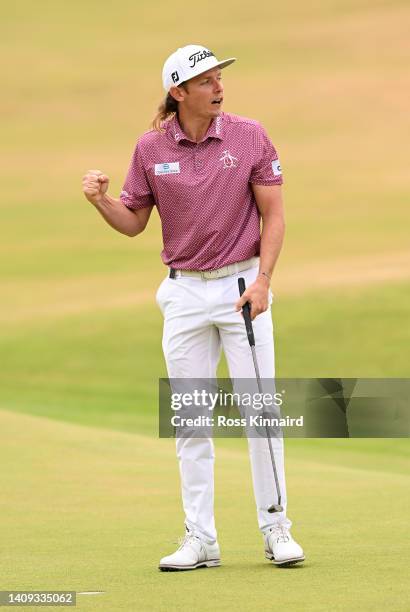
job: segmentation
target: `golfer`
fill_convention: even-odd
[[[261,378],[273,378],[275,370],[270,281],[283,242],[284,218],[281,188],[282,174],[277,152],[260,122],[222,111],[224,92],[220,71],[234,62],[236,58],[219,61],[209,49],[200,45],[187,45],[171,54],[164,63],[162,77],[166,97],[153,121],[152,129],[144,133],[137,142],[119,200],[107,194],[109,177],[99,170],[89,170],[83,178],[83,193],[113,228],[127,236],[135,236],[144,231],[154,206],[158,210],[162,226],[163,248],[161,257],[169,272],[158,288],[156,299],[164,317],[163,348],[169,378],[215,379],[220,355],[223,348],[232,379],[255,379],[255,371],[241,310],[246,301],[250,303]],[[176,440],[185,522],[185,536],[177,551],[161,559],[159,568],[163,570],[187,570],[220,565],[221,558],[214,518],[214,448],[212,438],[181,437]],[[290,534],[291,523],[286,513],[287,502],[282,438],[271,438],[284,510],[270,515],[268,508],[277,501],[272,472],[272,464],[266,437],[248,437],[248,442],[258,523],[264,539],[265,556],[279,566],[304,561],[304,552]],[[245,279],[247,289],[240,299],[238,292],[238,277]]]

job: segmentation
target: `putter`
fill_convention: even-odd
[[[263,393],[260,376],[255,347],[255,341],[252,323],[250,313],[250,305],[247,301],[242,308],[244,317],[248,341],[251,349],[259,393]],[[268,513],[283,512],[283,507],[281,504],[281,495],[273,449],[267,425],[265,423],[265,428],[269,449],[271,459],[277,497],[278,503],[276,504],[272,504],[268,509]],[[241,297],[244,292],[246,287],[244,278],[238,278],[239,293]]]

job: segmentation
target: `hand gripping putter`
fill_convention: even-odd
[[[250,305],[248,301],[242,307],[249,344],[252,352],[252,354],[259,393],[263,393],[260,376],[255,347],[255,341],[252,323],[250,313]],[[283,507],[281,504],[281,495],[280,488],[272,444],[267,425],[265,423],[265,429],[268,443],[272,466],[278,503],[276,504],[272,504],[268,509],[269,513],[283,512]],[[244,278],[238,278],[239,293],[241,297],[246,288]]]

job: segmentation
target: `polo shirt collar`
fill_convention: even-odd
[[[167,127],[167,131],[170,136],[175,142],[179,143],[183,141],[193,142],[184,132],[181,127],[176,114],[175,114],[173,118],[169,121]],[[216,139],[223,140],[223,113],[212,120],[207,132],[201,142],[206,140],[211,137]]]

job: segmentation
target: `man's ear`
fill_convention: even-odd
[[[169,91],[170,95],[179,102],[181,102],[185,99],[186,93],[184,89],[176,86],[172,86]]]

